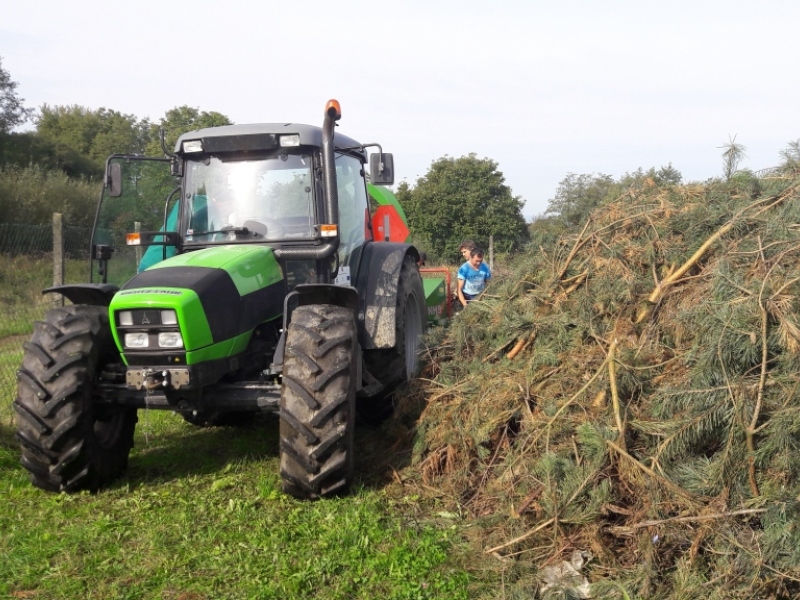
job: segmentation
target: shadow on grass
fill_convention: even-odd
[[[151,484],[157,481],[168,481],[192,475],[206,475],[221,472],[231,463],[245,465],[263,461],[273,461],[276,477],[279,471],[279,420],[276,414],[257,415],[247,426],[198,428],[182,422],[175,414],[176,423],[147,435],[147,416],[140,410],[135,449],[132,453],[127,473],[115,485],[132,485]],[[395,473],[410,465],[413,440],[413,426],[423,407],[421,403],[399,396],[396,402],[401,406],[390,418],[379,424],[357,423],[355,430],[355,485],[369,489],[382,489],[395,478]]]
[[[194,475],[204,475],[220,472],[233,463],[241,465],[262,461],[277,459],[279,446],[278,419],[276,415],[270,414],[256,415],[240,426],[197,427],[183,422],[179,416],[170,414],[158,415],[159,423],[152,427],[147,416],[140,410],[134,449],[131,454],[127,472],[114,484],[135,485],[168,481]],[[174,423],[164,428],[163,419],[174,418]]]
[[[184,422],[178,415],[169,413],[153,414],[139,411],[134,448],[131,453],[127,470],[121,477],[110,483],[107,489],[163,483],[191,476],[199,476],[221,473],[233,463],[242,466],[267,461],[274,463],[275,476],[279,471],[279,420],[276,414],[258,414],[241,426],[197,427]],[[397,401],[401,408],[380,425],[358,422],[355,431],[355,485],[370,489],[382,489],[395,478],[395,473],[410,465],[413,440],[413,426],[423,407],[410,400],[400,397]],[[20,452],[13,427],[3,422],[0,426],[0,470],[22,469],[19,464]]]
[[[397,474],[411,464],[415,426],[425,405],[424,400],[413,388],[413,383],[411,388],[403,388],[396,395],[394,399],[395,410],[386,420],[379,424],[359,423],[356,428],[355,437],[355,482],[367,489],[381,489],[398,478]]]

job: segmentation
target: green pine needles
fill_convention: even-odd
[[[488,553],[540,567],[560,563],[578,549],[594,556],[583,569],[599,598],[789,598],[800,594],[800,377],[800,181],[789,167],[760,178],[746,173],[702,185],[680,185],[644,177],[549,245],[532,244],[516,264],[495,267],[496,282],[481,301],[467,307],[430,351],[429,384],[418,392],[427,397],[414,450],[422,483],[448,493],[449,498],[486,528],[480,544]]]

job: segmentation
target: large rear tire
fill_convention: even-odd
[[[316,499],[346,491],[353,478],[353,439],[356,382],[357,332],[354,314],[351,309],[330,305],[308,305],[295,308],[287,331],[280,410],[280,434],[281,474],[284,492],[300,499]]]
[[[384,385],[384,389],[378,397],[367,399],[358,407],[361,413],[372,416],[386,414],[391,411],[391,393],[400,385],[412,378],[416,373],[419,362],[419,350],[427,322],[426,306],[421,276],[412,257],[406,256],[400,272],[396,303],[395,346],[391,349],[365,351],[365,363],[370,373]]]
[[[108,323],[108,313],[105,307],[72,305],[50,310],[43,321],[36,321],[31,341],[25,344],[22,365],[18,373],[18,393],[14,403],[16,412],[17,435],[22,451],[21,464],[29,471],[32,484],[48,491],[75,491],[83,489],[94,491],[123,472],[127,465],[137,418],[136,409],[97,405],[95,401],[96,383],[103,365],[119,360]]]

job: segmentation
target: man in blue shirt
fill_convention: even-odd
[[[488,282],[491,277],[491,272],[489,268],[483,261],[484,254],[482,250],[478,248],[472,248],[469,259],[459,268],[457,276],[458,282],[457,289],[459,301],[464,306],[484,291]]]

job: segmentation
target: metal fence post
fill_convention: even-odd
[[[63,215],[60,213],[53,213],[53,286],[64,285],[65,259],[64,229],[63,222]],[[64,306],[64,297],[58,293],[57,298],[54,302],[56,306]]]

